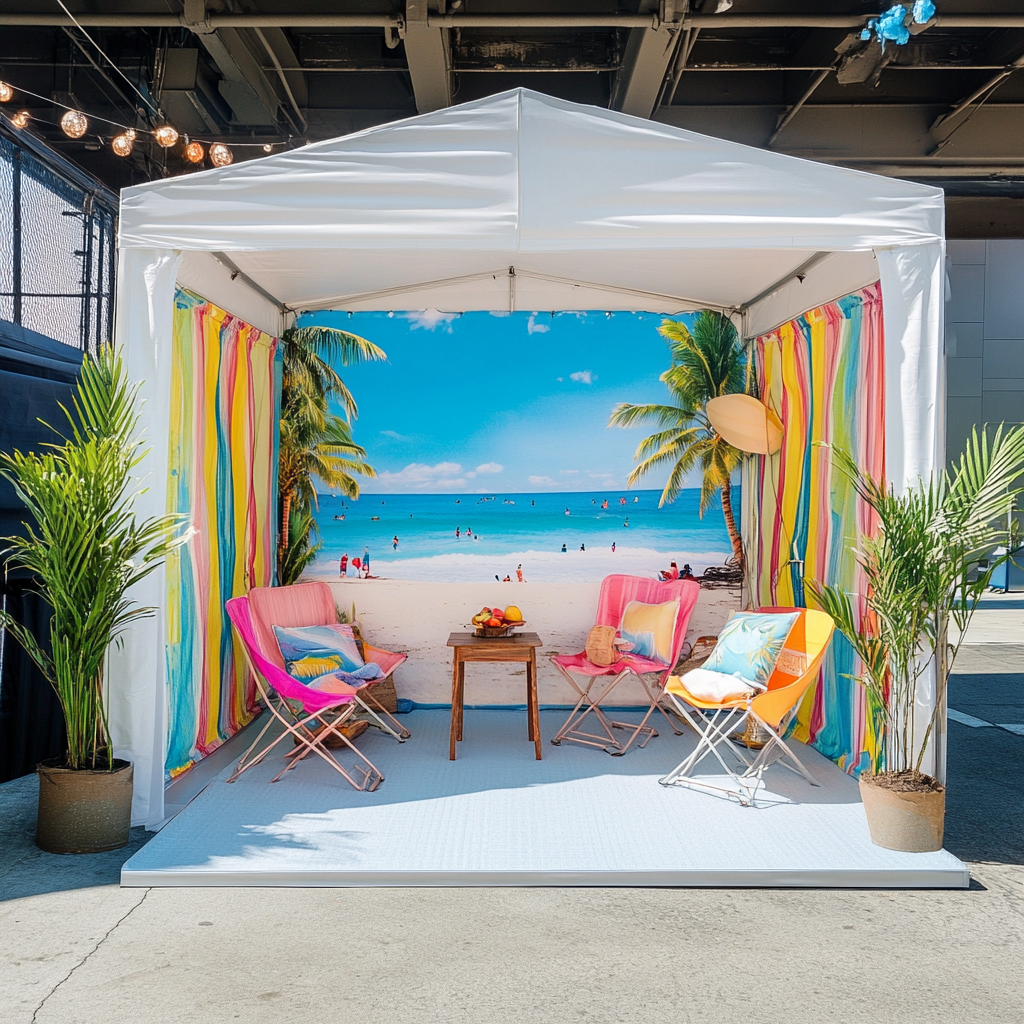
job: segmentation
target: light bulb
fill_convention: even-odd
[[[112,149],[115,154],[120,157],[126,157],[130,155],[133,149],[134,141],[128,134],[123,134],[115,137],[112,142]]]
[[[178,133],[171,125],[165,125],[156,129],[153,134],[157,143],[164,148],[168,148],[174,145],[178,139]]]
[[[185,148],[184,153],[185,159],[194,164],[199,164],[204,160],[205,154],[203,146],[198,141],[191,141]]]
[[[264,144],[262,148],[265,153],[271,153],[273,148],[271,144]]]
[[[0,81],[0,103],[7,103],[13,98],[14,92],[13,88],[8,84],[6,82]]]
[[[26,128],[32,118],[27,110],[21,110],[12,116],[11,120],[14,125],[19,128],[22,129]]]
[[[60,124],[62,129],[69,138],[77,139],[82,137],[88,129],[88,119],[83,113],[73,110],[69,110],[62,116]]]
[[[216,143],[210,146],[209,155],[211,163],[216,167],[224,167],[230,165],[233,161],[233,156],[230,149],[227,146],[220,143]]]

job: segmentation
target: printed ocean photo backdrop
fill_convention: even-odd
[[[447,582],[517,581],[593,583],[614,572],[653,576],[674,561],[700,575],[708,565],[723,565],[732,552],[718,502],[700,519],[698,471],[674,503],[658,506],[670,465],[631,488],[626,485],[638,443],[652,430],[609,428],[609,416],[617,403],[665,402],[666,390],[658,378],[671,362],[668,347],[658,330],[665,318],[662,314],[606,313],[447,313],[431,312],[321,312],[301,317],[299,324],[336,326],[375,343],[388,354],[387,362],[337,368],[359,403],[352,437],[364,448],[377,476],[362,479],[358,501],[320,488],[317,524],[322,544],[313,574],[337,579],[343,555],[350,575],[370,557],[370,573],[376,577]],[[692,323],[691,313],[673,318]]]

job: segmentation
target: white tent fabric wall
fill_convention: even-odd
[[[238,269],[226,309],[264,329],[272,298],[291,309],[595,309],[673,312],[706,306],[747,313],[747,325],[771,326],[881,278],[885,311],[888,396],[886,442],[892,479],[900,486],[937,466],[942,440],[940,384],[942,320],[943,195],[938,189],[766,152],[603,109],[574,104],[527,90],[514,91],[257,160],[126,189],[122,195],[116,339],[128,350],[131,372],[146,381],[144,418],[153,441],[145,509],[165,508],[168,375],[158,373],[168,358],[176,254],[224,253]],[[119,750],[136,760],[136,824],[162,820],[163,651],[159,616],[135,628],[110,672]],[[162,607],[162,577],[148,582],[144,602]],[[180,279],[204,294],[204,277],[186,268]],[[799,287],[789,280],[814,260]]]

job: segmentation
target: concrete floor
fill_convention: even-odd
[[[834,1021],[1019,1022],[1024,1005],[1024,737],[995,724],[1024,724],[1024,646],[1004,644],[964,648],[950,691],[950,707],[989,725],[950,724],[946,847],[972,865],[972,889],[944,892],[566,889],[119,889],[119,865],[147,839],[140,831],[129,849],[94,858],[46,856],[32,845],[33,779],[0,786],[0,1023],[5,1024],[158,1024],[243,1022],[463,1022],[467,1024],[636,1021],[762,1024]]]

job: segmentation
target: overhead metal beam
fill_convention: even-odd
[[[244,125],[275,125],[280,102],[272,85],[236,28],[214,29],[206,10],[206,0],[185,0],[183,16],[185,26],[197,36],[223,77],[218,84],[219,92],[234,114],[236,123]]]
[[[656,19],[659,7],[659,0],[642,0],[639,13],[651,15],[656,24],[649,24],[645,27],[632,29],[629,34],[621,70],[617,73],[609,105],[611,109],[648,119],[656,107],[668,72],[676,52],[677,45],[683,34],[675,23]]]
[[[471,15],[463,14],[429,14],[428,24],[436,28],[526,29],[539,28],[658,28],[661,22],[659,15],[601,14],[581,15],[559,14],[546,15],[508,14]],[[404,27],[403,19],[389,14],[268,14],[227,13],[207,15],[206,22],[210,29],[233,28],[379,28],[386,29]],[[764,15],[728,14],[688,14],[681,24],[683,28],[737,29],[768,28],[856,29],[879,12],[866,12],[860,15],[819,15],[800,13]],[[114,12],[76,14],[75,21],[87,27],[141,28],[188,27],[183,16],[171,14],[137,14]],[[991,14],[967,15],[937,15],[927,26],[950,29],[1024,29],[1024,14],[1000,15]],[[74,22],[65,14],[0,11],[0,24],[42,27],[73,27]]]
[[[404,39],[406,58],[418,112],[425,113],[452,105],[452,94],[450,68],[451,61],[448,29],[429,23],[428,0],[407,0]]]

